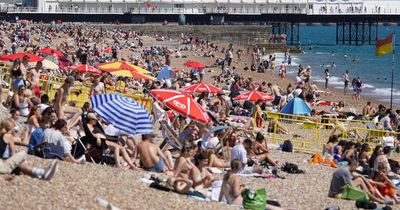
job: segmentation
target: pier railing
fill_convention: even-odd
[[[6,7],[0,8],[2,12],[15,13],[51,13],[80,14],[122,14],[126,13],[135,14],[196,14],[200,15],[205,14],[221,14],[244,15],[277,14],[293,14],[316,15],[400,15],[400,4],[390,7],[365,6],[361,3],[355,5],[351,4],[325,4],[315,3],[311,4],[305,3],[297,3],[293,0],[293,4],[285,1],[279,1],[282,3],[276,3],[271,1],[267,4],[246,4],[232,3],[220,4],[216,3],[199,6],[193,3],[183,5],[186,7],[178,8],[176,4],[165,4],[159,5],[155,4],[149,7],[143,3],[135,3],[131,4],[125,3],[115,3],[106,5],[101,3],[97,4],[68,2],[61,2],[55,7],[50,5],[46,8],[20,7]]]

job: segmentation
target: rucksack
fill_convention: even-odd
[[[44,142],[34,147],[34,155],[42,158],[49,159],[58,159],[63,160],[64,158],[64,148],[61,146],[56,145],[52,143]]]
[[[287,173],[290,173],[295,174],[304,173],[304,171],[299,169],[297,165],[295,164],[286,162],[282,168],[282,172],[283,171]]]
[[[290,140],[285,140],[282,145],[282,151],[287,152],[293,152],[293,146]]]

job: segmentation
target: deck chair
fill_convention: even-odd
[[[180,141],[179,142],[178,134],[172,129],[171,124],[169,121],[169,119],[165,119],[167,120],[161,122],[160,125],[164,139],[160,146],[160,149],[164,151],[171,146],[177,149],[181,149],[182,147],[182,145]],[[164,122],[166,123],[163,123]]]
[[[86,145],[90,145],[90,148],[86,150],[86,155],[90,157],[90,159],[93,159],[95,163],[110,165],[114,165],[115,161],[111,154],[111,152],[108,148],[105,142],[107,140],[105,139],[101,139],[101,144],[99,147],[97,144],[97,139],[92,133],[89,129],[87,125],[87,116],[83,114],[82,113],[82,117],[83,131],[84,129],[85,136],[80,138],[80,140],[85,147],[89,147]]]

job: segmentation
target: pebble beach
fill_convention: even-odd
[[[98,165],[87,162],[84,166],[60,161],[58,174],[51,182],[47,182],[26,176],[17,176],[10,182],[0,181],[0,209],[108,209],[112,209],[111,206],[121,209],[237,209],[237,207],[227,205],[223,203],[199,201],[176,193],[159,191],[151,188],[140,180],[151,175],[164,179],[165,175],[161,174],[151,174],[142,171],[126,170],[103,165]],[[303,210],[318,210],[330,207],[337,206],[345,210],[357,209],[353,201],[333,199],[327,196],[331,177],[334,169],[325,165],[310,165],[307,161],[312,155],[301,153],[286,153],[273,148],[271,154],[271,158],[282,163],[288,162],[297,164],[306,173],[302,174],[292,174],[282,173],[285,179],[276,178],[270,179],[247,177],[242,177],[241,182],[251,189],[265,188],[267,193],[267,199],[277,201],[285,208]],[[277,84],[284,89],[290,83],[294,83],[293,77],[282,80],[277,76],[273,77],[268,73],[259,73],[242,70],[249,65],[250,56],[244,56],[242,61],[233,63],[241,76],[251,76],[257,82],[265,81]],[[354,101],[349,95],[344,96],[341,90],[333,90],[321,96],[322,100],[334,101],[345,100],[346,108],[355,107],[359,113],[368,100],[375,106],[382,103],[371,98],[364,97],[359,101]],[[210,66],[219,57],[223,57],[222,53],[213,58],[198,57],[192,52],[188,51],[182,53],[187,58],[173,58],[171,66],[187,71],[183,65],[186,60],[195,60]],[[154,37],[143,37],[145,45],[169,46],[169,41],[156,41]],[[41,159],[34,156],[29,156],[29,160],[35,167],[43,167],[49,164],[50,160]],[[211,77],[219,74],[221,68],[208,68],[205,77],[205,82],[212,82]],[[140,56],[138,52],[122,50],[121,57]],[[157,143],[161,143],[161,133],[155,128]],[[1,121],[9,115],[3,111],[0,115]],[[60,37],[53,43],[60,43],[64,37]],[[110,207],[106,207],[100,203],[108,203]],[[221,47],[230,43],[220,43]],[[27,150],[19,146],[17,150]],[[278,147],[272,144],[272,148]]]

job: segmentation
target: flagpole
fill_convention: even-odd
[[[393,45],[392,62],[392,70],[391,74],[392,72],[391,79],[391,94],[390,103],[390,107],[392,110],[393,100],[393,94],[394,78],[394,73],[395,57],[395,33],[393,33]]]

